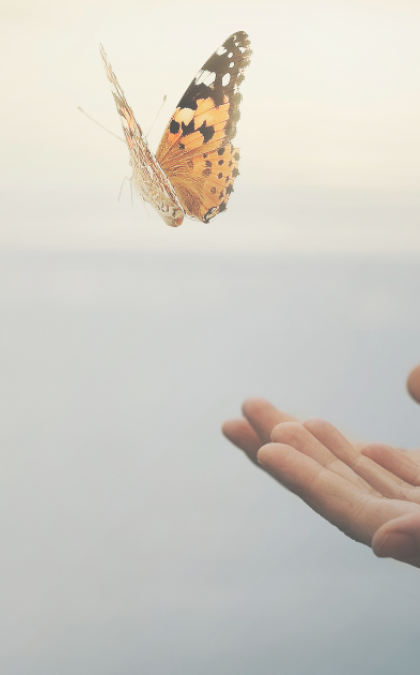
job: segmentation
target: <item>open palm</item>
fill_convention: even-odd
[[[302,423],[262,399],[249,399],[243,406],[243,419],[227,421],[223,428],[225,435],[246,453],[253,462],[261,466],[278,481],[298,495],[314,510],[353,539],[371,546],[376,554],[382,557],[393,557],[420,568],[420,450],[408,452],[381,444],[350,443],[331,423],[317,419],[310,419]],[[420,403],[420,366],[410,374],[408,385],[411,395]]]

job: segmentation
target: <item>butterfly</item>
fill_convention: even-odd
[[[252,53],[248,35],[241,31],[231,35],[206,62],[191,83],[180,100],[165,130],[155,155],[150,150],[147,140],[135,118],[114,73],[102,45],[100,49],[118,113],[121,117],[124,135],[129,149],[132,172],[131,184],[137,193],[158,212],[167,225],[176,227],[182,224],[185,215],[206,223],[225,210],[238,172],[239,150],[231,144],[239,117],[240,87]]]

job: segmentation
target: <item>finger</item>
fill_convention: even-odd
[[[355,485],[358,485],[365,493],[372,494],[377,494],[370,484],[353,471],[353,469],[339,459],[308,430],[304,425],[295,423],[286,422],[275,427],[271,435],[271,441],[290,446],[310,457],[324,467],[335,473]]]
[[[303,425],[307,429],[337,457],[346,464],[356,473],[360,476],[375,490],[382,495],[392,499],[407,499],[411,500],[414,496],[412,487],[390,472],[356,450],[338,430],[331,424],[324,420],[314,418],[304,422]]]
[[[316,461],[287,445],[272,443],[262,447],[258,453],[258,461],[278,480],[301,498],[314,510],[353,539],[370,545],[374,533],[386,522],[408,512],[420,511],[420,506],[405,502],[367,495],[360,488],[320,465]]]
[[[244,418],[240,419],[232,419],[225,422],[222,427],[222,431],[226,438],[243,451],[249,458],[252,462],[261,468],[257,461],[257,453],[261,445],[261,441],[259,437],[251,426]]]
[[[361,452],[364,456],[368,457],[382,467],[397,476],[404,481],[414,486],[420,486],[420,466],[418,462],[413,461],[408,452],[403,452],[385,444],[371,443],[364,446]]]
[[[411,396],[416,402],[420,403],[420,364],[413,369],[409,375],[407,382],[407,387],[408,391]]]
[[[379,557],[391,557],[415,566],[420,568],[420,513],[410,513],[389,521],[379,528],[373,537],[372,542],[372,548],[374,553]]]
[[[257,398],[249,398],[244,403],[242,407],[242,412],[261,440],[261,445],[270,441],[271,433],[275,426],[280,423],[292,421],[298,421],[296,418],[286,413],[281,412],[266,400]]]

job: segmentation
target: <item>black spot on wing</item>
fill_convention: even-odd
[[[176,134],[179,132],[180,126],[178,122],[176,120],[172,119],[170,123],[170,125],[169,129],[171,134]]]
[[[194,110],[198,108],[197,100],[211,98],[216,106],[220,106],[223,102],[223,92],[219,89],[214,90],[213,87],[208,86],[203,83],[196,84],[195,79],[190,85],[179,102],[177,107],[184,108],[188,108]]]
[[[188,125],[184,125],[186,124],[183,122],[182,123],[182,135],[185,136],[189,135],[195,131],[194,120],[192,119]]]
[[[216,215],[217,207],[211,207],[206,213],[203,218],[203,221],[207,224],[212,217],[212,216]]]
[[[214,126],[209,126],[208,128],[205,120],[202,125],[198,128],[198,131],[202,134],[204,139],[204,143],[207,143],[214,135],[215,131]]]

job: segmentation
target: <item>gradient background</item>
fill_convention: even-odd
[[[322,415],[356,437],[418,446],[420,412],[404,391],[405,375],[420,359],[420,197],[420,41],[420,4],[401,0],[297,0],[270,2],[53,2],[0,1],[0,47],[2,68],[0,223],[0,411],[1,672],[10,675],[129,675],[142,672],[152,675],[278,675],[417,674],[419,658],[420,587],[418,570],[375,559],[369,550],[347,539],[251,465],[220,436],[221,420],[237,414],[243,397],[261,394],[295,415]],[[115,133],[122,133],[98,51],[101,41],[139,122],[147,131],[165,93],[169,99],[150,136],[153,149],[182,92],[209,55],[236,29],[250,33],[254,55],[242,89],[244,97],[237,141],[241,149],[241,172],[227,213],[208,226],[189,221],[172,230],[138,202],[131,208],[127,185],[118,204],[118,189],[128,170],[128,150],[78,113],[78,104]]]

